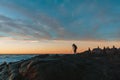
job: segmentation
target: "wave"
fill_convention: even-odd
[[[1,55],[0,56],[0,64],[4,62],[9,62],[7,63],[11,62],[14,62],[27,59],[33,57],[37,55],[30,55],[32,54],[28,55],[15,55],[11,54],[13,55],[3,54]]]

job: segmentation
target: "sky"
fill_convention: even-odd
[[[81,52],[87,49],[89,48],[87,47],[93,48],[99,46],[101,47],[106,46],[110,46],[110,47],[114,45],[118,47],[119,47],[120,33],[120,4],[120,0],[0,0],[0,53],[2,54],[6,53],[17,54],[22,53],[26,54],[33,53],[72,53],[72,49],[71,46],[73,42],[79,46],[78,52]]]

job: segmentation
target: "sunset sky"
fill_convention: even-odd
[[[79,47],[78,52],[82,52],[90,47],[91,49],[96,47],[99,46],[103,49],[103,46],[108,46],[112,47],[114,44],[116,47],[120,47],[119,42],[120,44],[120,0],[0,0],[0,53],[2,54],[7,53],[16,54],[23,53],[27,54],[36,53],[72,53],[72,46],[71,48],[72,43],[75,43]]]

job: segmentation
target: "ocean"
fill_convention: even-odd
[[[4,54],[6,55],[2,54],[0,56],[0,64],[4,62],[10,63],[8,62],[14,62],[19,61],[25,59],[23,60],[28,59],[35,56],[37,55],[30,55],[32,54],[28,55],[22,55],[18,54],[20,55],[16,55],[10,54],[12,55]]]

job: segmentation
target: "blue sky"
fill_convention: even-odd
[[[0,0],[0,36],[1,38],[6,37],[12,38],[16,40],[65,40],[108,40],[106,41],[112,40],[110,41],[116,40],[120,40],[120,13],[120,0]]]

